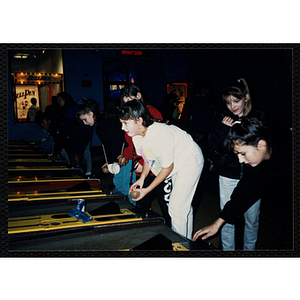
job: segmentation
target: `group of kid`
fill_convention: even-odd
[[[258,235],[260,209],[261,199],[270,186],[274,186],[274,182],[283,176],[282,169],[288,173],[292,170],[290,165],[278,166],[283,162],[282,155],[290,155],[282,152],[285,145],[283,139],[274,139],[274,124],[270,125],[266,114],[253,110],[249,89],[245,80],[241,78],[230,84],[225,88],[222,95],[225,106],[224,112],[215,117],[214,125],[209,138],[209,148],[217,158],[217,168],[219,176],[220,215],[214,223],[199,230],[193,236],[193,211],[192,202],[204,165],[204,158],[200,147],[187,132],[174,125],[169,125],[162,121],[163,117],[157,109],[144,100],[140,89],[134,83],[125,87],[121,96],[121,105],[118,109],[118,122],[125,134],[119,141],[119,145],[108,145],[112,137],[104,137],[99,120],[99,109],[97,103],[91,99],[86,99],[78,106],[77,117],[86,125],[94,127],[104,145],[112,149],[116,147],[118,151],[112,155],[118,158],[122,167],[130,163],[135,180],[128,188],[128,194],[133,191],[139,191],[139,196],[133,199],[141,210],[148,211],[151,206],[151,191],[154,191],[167,224],[177,233],[195,242],[199,237],[206,239],[214,235],[221,230],[222,250],[235,250],[235,222],[238,216],[243,215],[245,219],[244,234],[244,250],[254,250]],[[117,140],[115,135],[113,141]],[[124,156],[125,160],[120,160]]]

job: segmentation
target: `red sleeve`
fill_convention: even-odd
[[[125,148],[123,152],[123,156],[125,156],[127,160],[128,161],[132,159],[133,151],[134,147],[132,139],[132,137],[131,137],[126,134],[125,135],[125,139],[128,144],[128,147]],[[135,154],[134,159],[139,158],[140,158],[139,162],[142,166],[143,165],[143,161],[142,157]]]
[[[131,137],[129,137],[125,132],[125,139],[128,144],[128,146],[124,149],[123,154],[123,156],[125,156],[127,160],[127,161],[131,159],[132,159],[133,149],[134,145],[133,147],[133,142]]]
[[[155,107],[151,105],[147,105],[147,109],[148,109],[151,115],[154,119],[157,119],[162,120],[163,118],[160,112]]]

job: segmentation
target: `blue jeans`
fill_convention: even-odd
[[[85,160],[86,168],[86,175],[90,175],[92,171],[92,159],[91,157],[90,142],[85,149],[83,156],[84,162]]]
[[[257,240],[259,225],[260,204],[261,200],[259,200],[251,206],[244,214],[245,221],[244,236],[244,243],[243,250],[255,250],[255,245]],[[220,200],[220,205],[221,211],[225,205],[230,199],[232,193],[240,180],[227,178],[228,177],[219,176]],[[235,250],[235,226],[226,222],[221,231],[221,238],[222,246],[223,250]]]

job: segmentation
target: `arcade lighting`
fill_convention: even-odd
[[[22,53],[16,53],[13,58],[22,59],[27,59],[29,55],[30,54]]]

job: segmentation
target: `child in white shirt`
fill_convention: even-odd
[[[155,188],[162,182],[167,179],[173,182],[167,186],[170,190],[164,200],[168,202],[168,208],[171,219],[171,225],[173,230],[182,235],[190,239],[192,238],[193,222],[193,217],[192,200],[203,168],[204,162],[202,152],[198,145],[194,142],[190,135],[176,126],[153,122],[147,108],[138,101],[134,100],[124,104],[119,110],[119,117],[122,124],[122,128],[128,135],[132,137],[137,154],[142,156],[144,160],[143,170],[140,177],[130,188],[129,192],[134,190],[140,193],[139,197],[133,200],[138,201]],[[151,170],[156,177],[149,186],[144,187],[144,181]]]

